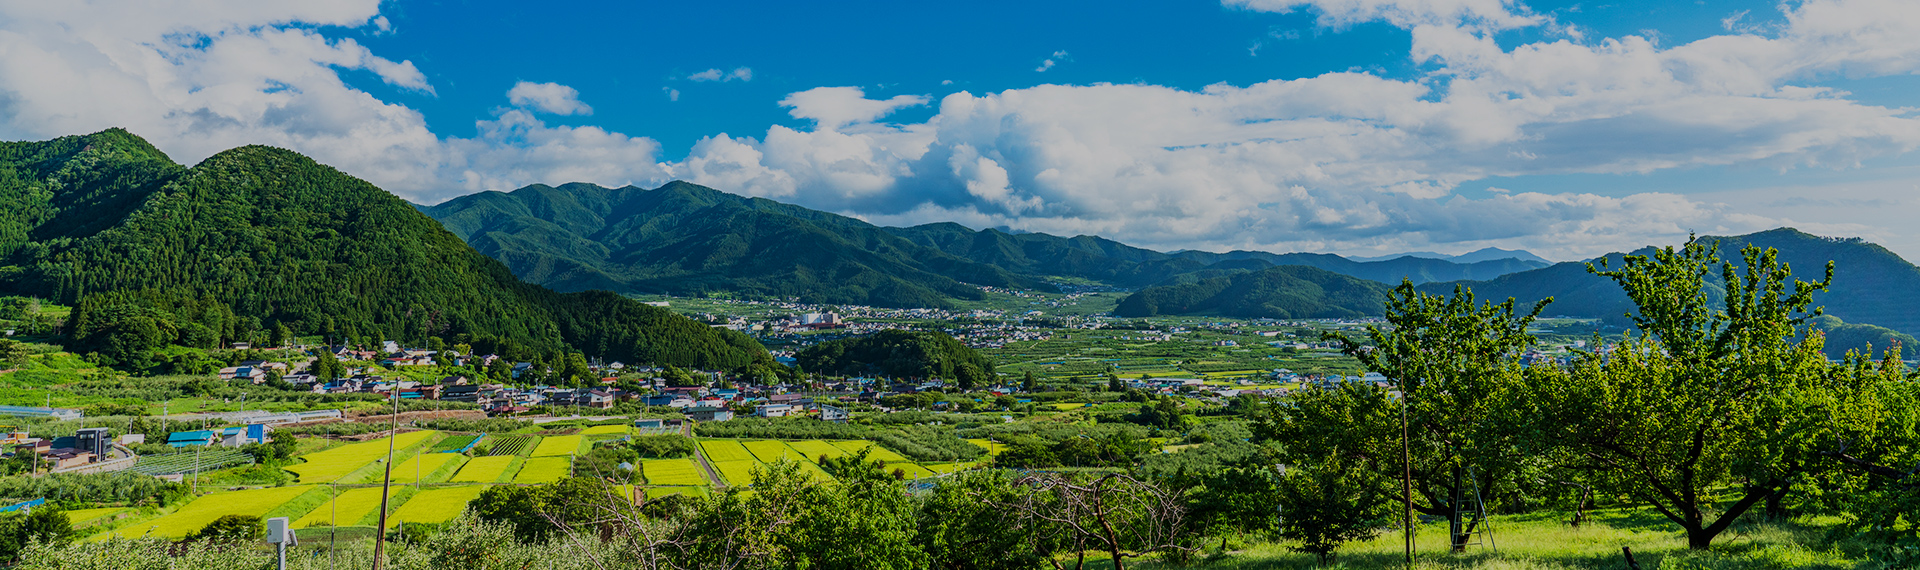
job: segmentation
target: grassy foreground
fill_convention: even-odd
[[[1640,511],[1600,511],[1583,527],[1569,527],[1564,514],[1536,514],[1493,517],[1492,545],[1471,546],[1466,554],[1448,554],[1445,523],[1423,525],[1418,535],[1415,568],[1508,570],[1627,569],[1621,547],[1631,548],[1642,570],[1710,569],[1845,569],[1865,567],[1857,544],[1828,542],[1828,529],[1837,521],[1820,517],[1805,517],[1784,523],[1740,523],[1718,538],[1711,552],[1689,552],[1684,534],[1656,514]],[[1185,567],[1230,570],[1340,568],[1400,568],[1404,565],[1402,537],[1396,532],[1344,547],[1330,566],[1319,566],[1313,556],[1289,551],[1284,543],[1231,544],[1225,556],[1215,552],[1218,543],[1208,545],[1207,555]],[[1141,562],[1129,561],[1128,568],[1169,569],[1179,567],[1157,561]],[[1103,558],[1098,565],[1089,563],[1088,568],[1111,568]]]

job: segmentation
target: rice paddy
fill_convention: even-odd
[[[511,482],[518,484],[535,484],[556,482],[570,475],[571,471],[571,458],[564,456],[556,457],[537,457],[526,459],[524,465]]]
[[[570,456],[578,453],[584,437],[580,435],[568,435],[566,436],[556,436],[544,438],[533,451],[532,456],[539,457]]]
[[[630,426],[625,425],[604,425],[590,427],[582,431],[582,435],[625,435],[631,432]]]
[[[317,488],[313,486],[288,486],[208,494],[198,498],[169,514],[141,523],[118,529],[117,533],[126,536],[138,536],[150,532],[155,536],[178,539],[199,530],[222,516],[233,514],[253,516],[262,516],[299,496]]]
[[[403,522],[440,523],[451,520],[464,511],[468,503],[479,496],[488,487],[483,485],[448,487],[428,489],[415,494],[395,511],[390,518],[395,524]]]
[[[472,458],[449,481],[457,483],[489,483],[500,482],[520,460],[519,456],[509,455]]]
[[[739,441],[731,440],[702,440],[699,445],[709,461],[716,463],[743,461],[755,461],[755,457]]]
[[[675,459],[647,460],[641,461],[641,470],[648,485],[691,486],[704,486],[710,484],[702,469],[691,459]]]
[[[438,436],[438,431],[419,431],[401,434],[392,438],[385,438],[333,448],[304,456],[306,462],[286,467],[287,471],[294,472],[302,483],[329,483],[337,481],[372,463],[385,457],[389,449],[389,439],[396,451],[410,449],[431,438]]]
[[[318,526],[355,526],[378,510],[381,502],[382,489],[377,486],[340,490],[337,496],[295,521],[292,526],[297,529]]]

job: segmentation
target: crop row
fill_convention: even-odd
[[[187,474],[203,472],[253,463],[252,456],[242,452],[233,450],[190,452],[156,455],[142,456],[129,471],[146,475]]]
[[[533,448],[540,438],[536,436],[526,435],[515,435],[505,437],[495,444],[489,454],[493,456],[524,455]]]

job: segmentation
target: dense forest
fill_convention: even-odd
[[[505,266],[479,253],[406,202],[370,184],[287,150],[253,145],[222,152],[191,168],[182,168],[136,135],[118,129],[42,142],[0,143],[0,292],[45,298],[75,306],[66,331],[82,349],[112,361],[138,361],[147,350],[171,344],[205,347],[237,341],[266,342],[294,335],[319,335],[330,341],[392,340],[422,344],[439,336],[522,356],[580,350],[606,358],[735,369],[770,357],[751,339],[711,329],[666,311],[602,293],[559,294],[518,280]]]
[[[1309,318],[1345,318],[1379,314],[1388,288],[1383,285],[1311,267],[1299,266],[1280,266],[1263,270],[1202,279],[1193,282],[1151,287],[1126,297],[1114,311],[1122,317],[1143,317],[1164,314],[1208,314],[1234,317],[1294,319]]]
[[[937,331],[886,330],[867,336],[823,342],[807,348],[795,355],[800,367],[807,372],[850,375],[876,375],[899,378],[936,378],[954,380],[960,387],[968,389],[991,382],[994,366],[991,360],[953,337]]]

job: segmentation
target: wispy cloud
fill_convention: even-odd
[[[753,73],[749,67],[738,67],[730,71],[723,71],[717,68],[713,68],[686,76],[689,80],[697,82],[726,82],[738,80],[744,82],[752,81]]]
[[[1040,72],[1045,72],[1053,68],[1060,63],[1071,61],[1071,56],[1066,50],[1061,50],[1052,53],[1048,58],[1044,59],[1040,65],[1033,71]]]

